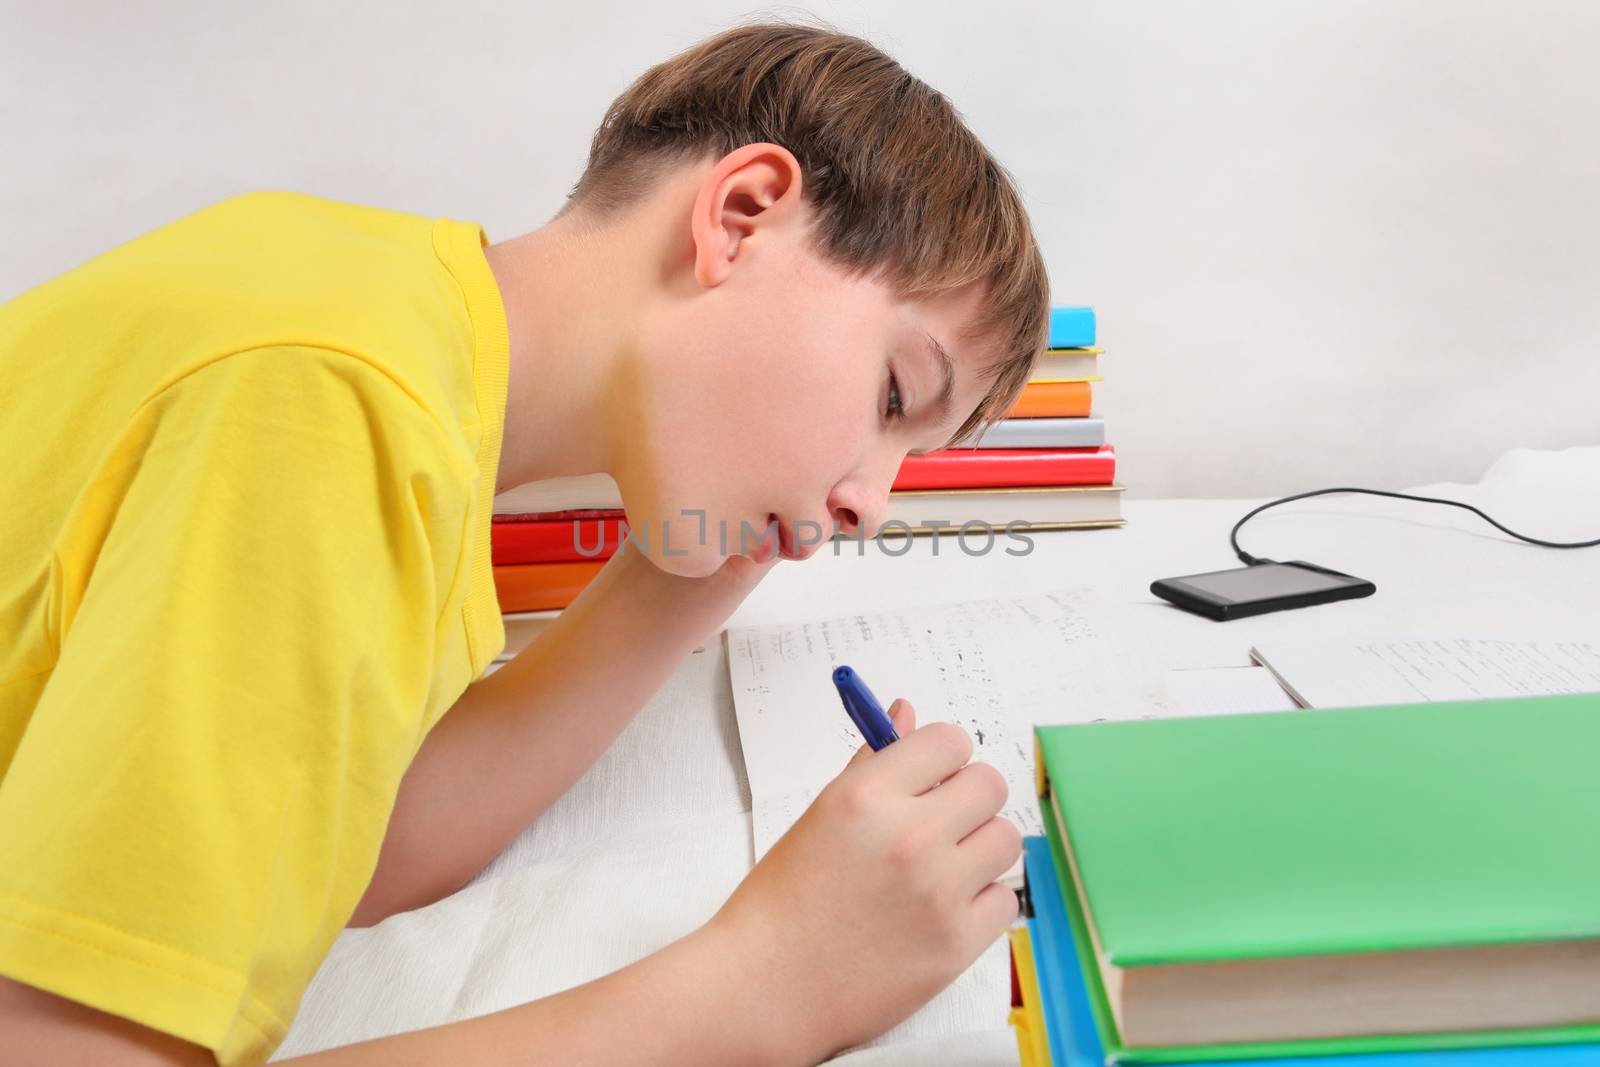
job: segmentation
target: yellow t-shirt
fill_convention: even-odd
[[[0,891],[0,974],[211,1048],[222,1065],[262,1062],[281,1041],[306,986],[371,879],[400,779],[429,729],[505,646],[489,560],[489,526],[508,376],[507,324],[480,227],[287,193],[256,193],[229,199],[127,243],[0,307]]]

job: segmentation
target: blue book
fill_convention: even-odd
[[[1096,345],[1096,323],[1094,310],[1088,307],[1053,307],[1051,310],[1048,349],[1090,347]]]
[[[1033,945],[1035,971],[1053,1067],[1106,1067],[1105,1052],[1095,1024],[1072,930],[1064,904],[1047,837],[1033,836],[1024,838],[1024,867],[1034,914],[1028,923]],[[1557,1045],[1262,1059],[1249,1060],[1249,1067],[1600,1067],[1600,1044]],[[1170,1065],[1166,1067],[1222,1067],[1214,1061],[1204,1064]]]

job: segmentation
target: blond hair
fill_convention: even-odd
[[[880,275],[902,297],[923,299],[981,281],[986,287],[985,304],[967,331],[969,339],[985,339],[1000,355],[984,368],[990,383],[984,399],[952,437],[958,442],[1005,414],[1024,384],[1048,334],[1049,290],[1045,266],[1014,182],[965,124],[950,102],[869,42],[830,29],[790,23],[757,23],[720,33],[649,69],[613,102],[594,136],[586,166],[563,212],[578,206],[600,218],[636,202],[663,168],[714,152],[721,156],[749,143],[770,142],[792,151],[802,167],[803,197],[815,215],[813,241],[818,255],[851,274]]]

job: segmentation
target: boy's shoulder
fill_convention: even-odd
[[[461,276],[484,270],[476,224],[341,201],[300,192],[273,190],[230,196],[146,234],[96,261],[98,303],[136,307],[146,335],[153,324],[185,352],[152,353],[153,358],[174,360],[165,378],[224,354],[270,346],[309,346],[354,355],[386,373],[439,417],[475,422],[475,413],[460,402],[472,398],[476,332]]]
[[[420,251],[430,251],[433,217],[292,190],[256,190],[228,196],[175,221],[173,227],[216,228],[222,233],[253,236],[270,242],[293,240],[314,232],[329,237],[375,239]]]

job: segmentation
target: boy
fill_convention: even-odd
[[[568,205],[544,228],[492,246],[479,227],[277,192],[231,198],[122,246],[0,307],[0,479],[0,958],[0,1063],[257,1064],[278,1045],[308,982],[338,931],[438,900],[463,884],[580,776],[695,644],[712,634],[776,559],[814,551],[812,528],[875,532],[902,457],[964,437],[1010,404],[1043,341],[1048,299],[1043,265],[1014,187],[942,98],[862,40],[806,27],[761,24],[724,33],[647,72],[608,111]],[[1006,786],[956,726],[915,724],[899,701],[900,744],[851,762],[705,927],[613,976],[493,1015],[308,1056],[330,1064],[807,1064],[886,1030],[951,981],[1015,918],[1015,896],[995,882],[1019,853],[1018,831],[998,816]],[[504,639],[489,568],[489,517],[493,493],[534,479],[601,471],[612,474],[648,550],[623,550],[532,648],[484,678]]]

